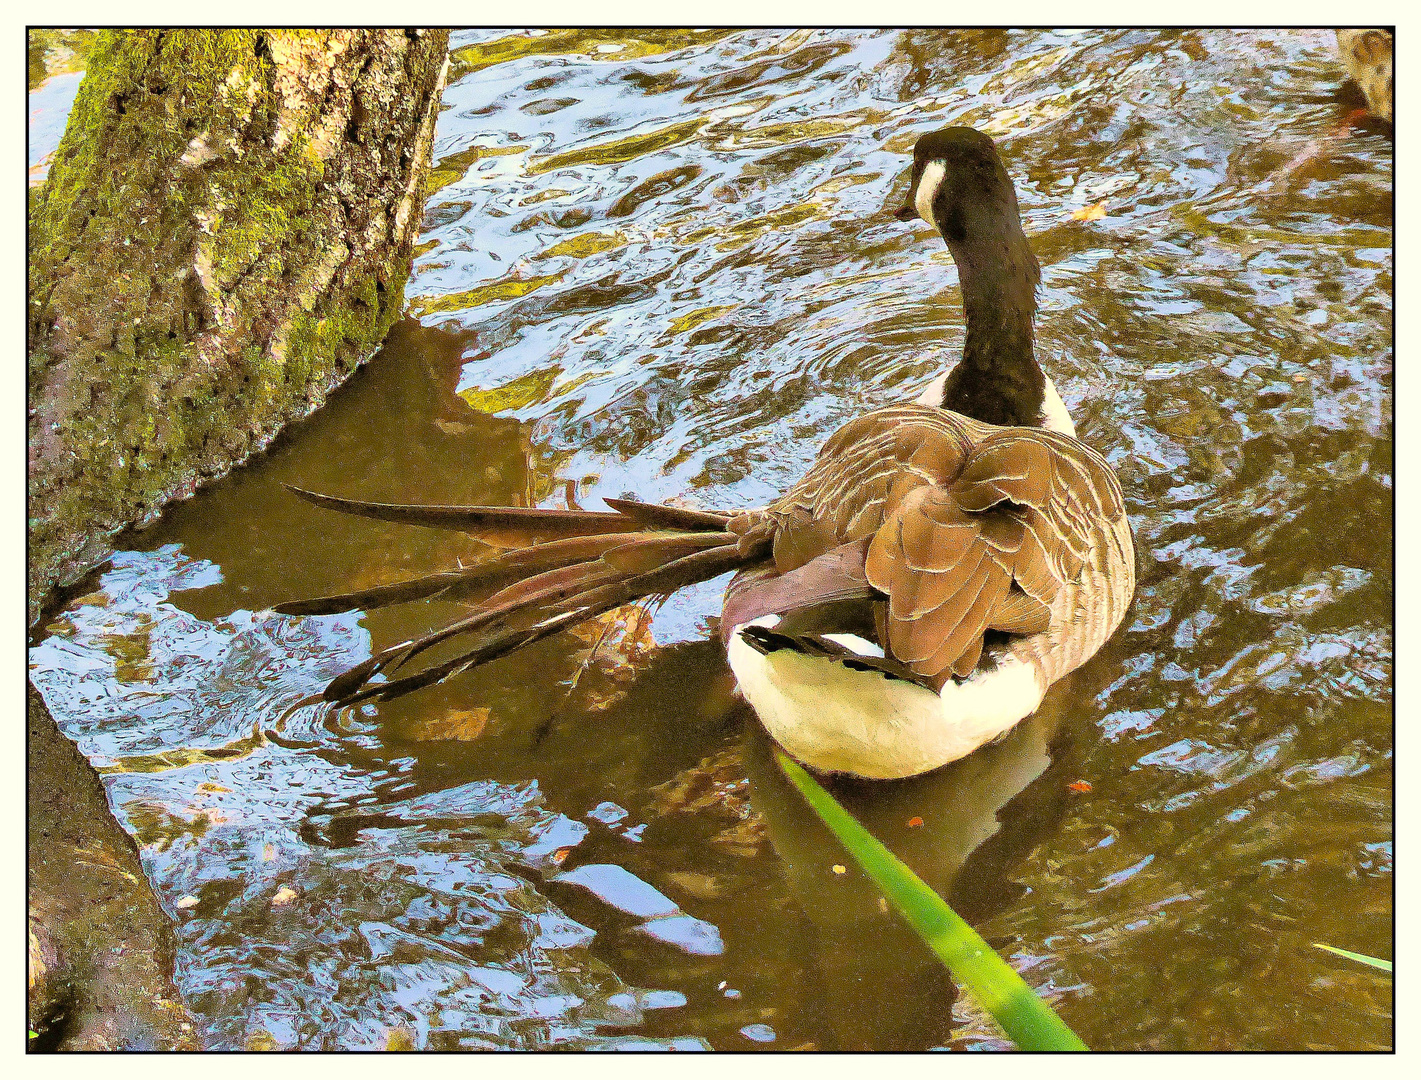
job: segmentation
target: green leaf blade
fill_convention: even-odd
[[[1325,944],[1314,942],[1313,946],[1318,948],[1389,973],[1393,971],[1392,962],[1374,957],[1342,949]]]
[[[1089,1048],[949,905],[867,830],[799,765],[776,749],[779,766],[806,801],[905,920],[964,986],[987,1008],[1010,1037],[1022,1050],[1085,1051]]]

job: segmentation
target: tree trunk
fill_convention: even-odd
[[[165,915],[147,882],[135,842],[110,815],[102,780],[79,751],[58,730],[40,695],[31,686],[27,692],[28,724],[27,782],[29,1019],[33,1047],[65,1050],[198,1049],[200,1040],[172,984],[174,935]]]
[[[319,31],[109,31],[97,41],[63,139],[31,209],[29,331],[30,619],[36,618],[46,595],[106,557],[109,538],[265,447],[285,423],[308,414],[377,347],[401,310],[447,61],[447,31],[323,30]]]

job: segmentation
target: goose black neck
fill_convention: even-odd
[[[963,357],[945,381],[943,407],[988,423],[1009,426],[1039,426],[1046,380],[1034,356],[1035,289],[1039,281],[1039,267],[1014,212],[953,235],[944,235],[959,271],[967,328]]]

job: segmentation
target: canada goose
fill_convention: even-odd
[[[1362,91],[1370,114],[1388,122],[1393,121],[1393,33],[1389,29],[1340,29],[1336,33],[1339,54],[1350,76]]]
[[[281,605],[287,614],[329,613],[424,597],[487,594],[471,615],[418,639],[387,648],[328,684],[322,699],[339,705],[395,697],[490,660],[622,604],[738,570],[726,592],[720,628],[740,689],[776,742],[812,768],[873,778],[902,778],[935,769],[1001,736],[1037,708],[1049,686],[1093,655],[1121,622],[1134,590],[1133,546],[1119,485],[1105,459],[1077,440],[1062,403],[1034,357],[1033,333],[1039,267],[1022,230],[1013,185],[990,138],[970,128],[951,127],[922,136],[916,143],[904,221],[920,218],[938,228],[958,267],[967,325],[963,359],[916,402],[880,408],[842,427],[828,439],[808,473],[780,498],[760,509],[718,512],[608,499],[611,511],[371,504],[291,489],[318,505],[384,520],[463,530],[511,551],[474,566],[355,593]],[[375,683],[430,647],[464,634],[474,642],[450,660]]]

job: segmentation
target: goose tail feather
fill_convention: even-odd
[[[339,708],[369,700],[390,700],[493,660],[615,608],[650,597],[664,597],[682,588],[765,560],[770,545],[729,526],[735,515],[622,500],[607,500],[611,512],[488,507],[388,504],[338,498],[291,487],[293,493],[312,503],[346,513],[389,521],[461,530],[491,542],[504,542],[513,549],[473,566],[343,594],[284,603],[275,608],[279,613],[309,615],[370,608],[417,599],[479,599],[471,614],[417,638],[388,647],[333,679],[320,697]],[[403,675],[406,665],[431,648],[454,639],[462,641],[457,655]]]

